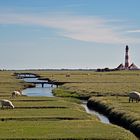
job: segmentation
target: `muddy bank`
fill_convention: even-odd
[[[127,129],[134,133],[139,139],[140,137],[140,120],[138,120],[138,119],[127,112],[117,109],[111,106],[110,106],[104,102],[103,101],[92,98],[91,97],[88,101],[87,106],[91,109],[93,109],[105,115],[109,118],[110,122],[111,122],[120,126],[122,126]]]

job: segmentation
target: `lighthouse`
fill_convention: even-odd
[[[128,69],[129,67],[129,57],[128,53],[129,49],[128,45],[126,45],[125,52],[125,69]]]
[[[125,65],[121,64],[116,68],[114,69],[119,70],[140,70],[133,62],[130,66],[129,61],[129,52],[128,54],[129,49],[128,45],[126,45],[125,50],[125,64],[123,64]]]

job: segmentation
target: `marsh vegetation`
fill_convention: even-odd
[[[5,139],[13,138],[22,139],[39,139],[43,138],[48,139],[83,139],[87,138],[92,139],[102,139],[106,140],[119,139],[124,139],[128,140],[132,139],[137,139],[133,134],[123,128],[119,127],[120,126],[102,124],[97,118],[86,113],[83,107],[79,104],[80,102],[79,97],[96,97],[98,93],[105,96],[99,97],[103,101],[108,102],[109,105],[114,105],[114,108],[117,108],[117,104],[123,110],[130,112],[139,120],[139,117],[136,116],[140,114],[139,113],[139,107],[137,102],[137,109],[132,109],[134,106],[134,104],[128,104],[126,95],[128,91],[127,86],[123,89],[124,87],[117,92],[113,89],[111,85],[112,91],[108,92],[107,88],[105,88],[105,92],[101,92],[96,86],[93,86],[94,84],[100,86],[100,84],[106,84],[112,84],[114,79],[116,84],[120,84],[120,88],[123,80],[127,78],[126,85],[128,82],[134,85],[139,83],[139,73],[135,72],[129,73],[120,73],[121,76],[118,77],[119,73],[103,73],[76,71],[70,72],[72,71],[32,71],[38,74],[44,78],[49,78],[52,80],[69,82],[58,88],[53,91],[57,97],[35,97],[21,96],[14,98],[10,98],[12,91],[21,89],[25,88],[29,85],[19,79],[14,78],[12,71],[0,71],[0,99],[8,99],[12,101],[15,107],[14,109],[1,109],[0,122],[0,138]],[[124,97],[119,97],[113,104],[114,99],[112,98],[116,98],[116,95],[125,95]],[[129,110],[122,106],[129,106]],[[71,75],[68,77],[65,75],[67,74]],[[138,88],[136,85],[136,91]],[[114,97],[109,95],[115,95]],[[138,114],[135,115],[136,111]],[[115,85],[114,88],[117,89]],[[136,78],[135,80],[132,78]],[[70,98],[75,97],[77,98]]]

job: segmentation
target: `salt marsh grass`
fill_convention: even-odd
[[[32,97],[22,96],[14,98],[10,98],[12,90],[24,89],[27,85],[23,81],[15,78],[12,71],[0,71],[0,99],[6,98],[11,100],[15,106],[15,109],[0,109],[0,139],[94,139],[111,140],[116,139],[131,140],[135,140],[137,139],[133,134],[126,130],[117,126],[103,124],[99,122],[97,118],[86,113],[82,107],[82,106],[77,103],[81,102],[77,99],[68,98],[52,97],[54,98],[48,97]],[[88,83],[86,77],[89,76],[86,72],[72,72],[72,77],[71,75],[69,80],[65,75],[70,72],[48,72],[34,71],[39,74],[43,77],[51,78],[60,81],[80,82],[84,82],[87,84],[92,81],[96,77],[88,77]],[[70,95],[71,93],[75,96],[77,96],[75,91],[77,87],[73,89],[69,85],[65,85],[58,89],[61,94],[66,95],[65,89]],[[91,72],[90,75],[91,75],[96,76],[96,74]],[[79,87],[79,93],[82,91]],[[81,96],[85,96],[86,92],[85,93]],[[87,91],[89,89],[84,89]]]

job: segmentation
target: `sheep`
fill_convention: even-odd
[[[69,77],[70,77],[70,74],[67,74],[64,76]]]
[[[2,110],[4,107],[4,106],[7,107],[14,109],[14,106],[11,101],[4,99],[2,100],[0,100],[2,108],[1,106]]]
[[[132,102],[134,101],[132,100],[136,100],[136,102],[139,102],[140,98],[140,93],[135,91],[133,91],[129,93],[129,102],[133,101]]]
[[[21,96],[23,94],[19,91],[13,91],[12,93],[12,97],[19,96]]]

